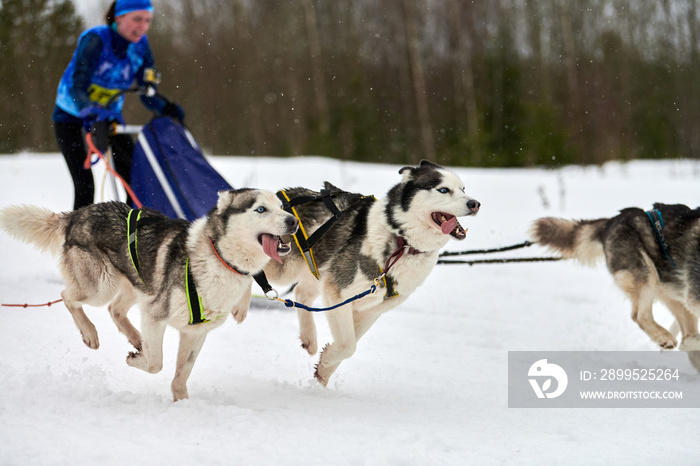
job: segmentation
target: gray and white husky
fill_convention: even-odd
[[[221,325],[230,312],[239,323],[245,319],[250,299],[252,275],[260,271],[271,257],[277,260],[290,250],[290,245],[281,241],[279,236],[295,233],[298,223],[295,217],[283,211],[279,199],[272,192],[257,190],[220,191],[217,205],[207,216],[192,222],[170,219],[156,211],[143,208],[140,217],[125,204],[117,202],[95,204],[68,213],[55,213],[40,207],[22,205],[7,207],[0,212],[0,226],[16,238],[57,255],[66,286],[61,295],[88,348],[97,349],[99,344],[97,331],[83,310],[83,305],[102,306],[109,303],[109,311],[117,326],[137,351],[129,354],[127,360],[128,365],[153,373],[161,371],[163,335],[168,324],[180,332],[176,372],[171,387],[174,401],[188,397],[186,383],[208,332]],[[136,302],[142,311],[142,334],[128,321],[127,312]]]
[[[400,170],[402,181],[390,189],[384,200],[341,191],[326,182],[326,187],[334,194],[336,207],[344,212],[312,248],[319,279],[312,274],[297,246],[282,264],[270,261],[264,270],[269,280],[282,284],[296,283],[295,299],[309,307],[320,294],[326,306],[335,305],[369,289],[376,278],[386,273],[375,293],[325,313],[334,340],[323,349],[314,376],[324,386],[341,362],[355,353],[357,342],[383,313],[401,304],[421,285],[437,262],[440,249],[452,238],[465,239],[466,232],[458,222],[457,217],[476,215],[481,204],[465,193],[465,185],[454,172],[424,160],[418,167],[405,167]],[[300,226],[310,237],[332,215],[322,202],[311,202],[294,207],[300,219]],[[317,335],[312,313],[298,308],[302,346],[313,356],[317,350]],[[320,194],[302,187],[284,190],[288,197],[315,196]],[[391,256],[395,262],[390,266],[387,261]],[[404,253],[396,259],[400,250]]]
[[[531,236],[534,241],[561,253],[564,258],[574,258],[585,264],[591,264],[603,256],[617,286],[623,290],[632,301],[632,318],[662,349],[673,349],[678,345],[675,337],[653,319],[652,307],[655,300],[659,300],[667,306],[680,326],[682,340],[679,350],[700,350],[700,336],[698,332],[698,318],[700,314],[700,209],[692,210],[684,205],[667,205],[658,203],[653,206],[659,212],[664,223],[660,240],[647,213],[640,208],[626,208],[615,217],[592,220],[569,220],[558,218],[540,218],[532,225]]]

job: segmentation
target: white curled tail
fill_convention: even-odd
[[[28,205],[13,205],[0,210],[0,227],[14,238],[34,246],[43,251],[49,252],[55,255],[59,253],[64,242],[65,236],[65,214],[55,213],[46,208]]]

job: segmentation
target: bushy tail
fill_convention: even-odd
[[[608,219],[586,220],[572,220],[550,217],[536,219],[530,230],[530,238],[535,242],[561,254],[565,258],[573,258],[587,265],[592,265],[604,255],[602,240],[603,231]]]
[[[31,244],[41,250],[55,254],[59,252],[64,242],[65,234],[65,223],[66,214],[55,213],[45,208],[26,205],[13,205],[0,210],[0,227],[13,237],[26,243]]]

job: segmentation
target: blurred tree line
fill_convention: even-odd
[[[155,16],[149,39],[158,67],[163,73],[162,92],[185,107],[188,127],[208,153],[281,156],[311,154],[346,159],[403,164],[426,158],[445,164],[463,166],[517,166],[601,163],[612,159],[700,157],[700,26],[697,0],[230,0],[154,0]],[[75,48],[77,37],[86,28],[69,0],[0,0],[0,154],[22,150],[57,151],[50,120],[57,83]],[[134,97],[124,112],[130,123],[145,122],[149,116]]]

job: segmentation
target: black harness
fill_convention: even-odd
[[[204,318],[203,312],[204,310],[201,298],[197,292],[196,285],[189,264],[189,259],[187,257],[185,267],[185,287],[190,314],[189,325],[196,325],[201,323],[210,322],[208,319]]]
[[[159,219],[149,218],[141,218],[142,213],[142,209],[131,209],[128,214],[127,219],[127,241],[129,254],[130,258],[139,278],[146,288],[148,289],[148,287],[142,278],[140,270],[141,266],[138,254],[137,244],[138,242],[138,229],[149,224],[153,224],[159,222]]]
[[[161,219],[147,218],[141,218],[142,209],[133,209],[129,211],[127,218],[127,239],[129,255],[139,278],[148,290],[148,287],[141,276],[140,270],[141,266],[139,258],[137,245],[138,241],[138,229],[143,226],[150,224],[158,223]],[[204,309],[201,298],[197,291],[196,284],[189,263],[189,258],[187,258],[185,264],[185,287],[189,311],[190,313],[189,325],[196,325],[202,323],[211,322],[204,317]],[[266,278],[263,271],[261,271],[253,277],[266,295],[273,290]],[[221,263],[231,271],[244,276],[249,274],[239,270],[224,260],[219,253],[216,248],[213,241],[210,241],[211,247],[214,253]]]
[[[159,222],[161,219],[145,218],[141,219],[142,209],[133,209],[129,211],[127,218],[127,239],[129,255],[139,278],[146,288],[148,288],[140,273],[141,264],[138,255],[138,229],[143,226]],[[189,325],[195,325],[211,321],[204,317],[204,309],[201,298],[198,293],[194,279],[189,264],[189,258],[187,258],[185,264],[185,287],[188,305],[190,314]]]
[[[279,199],[282,201],[284,210],[293,215],[299,220],[299,227],[297,231],[293,236],[311,272],[315,278],[319,279],[319,274],[312,248],[316,243],[344,213],[337,208],[332,198],[337,196],[326,189],[322,189],[319,196],[299,196],[291,200],[284,189],[276,193]],[[316,201],[322,201],[331,213],[331,217],[310,236],[308,236],[295,207],[307,203]]]
[[[283,204],[283,209],[297,218],[300,226],[294,236],[295,241],[311,272],[316,279],[320,278],[312,248],[318,241],[344,213],[338,209],[333,200],[336,194],[327,189],[322,189],[319,196],[301,196],[291,199],[283,189],[276,194]],[[321,200],[331,213],[331,217],[311,235],[307,235],[306,231],[299,215],[296,210],[297,206],[310,202],[316,202]],[[408,246],[404,238],[396,236],[397,249],[387,260],[383,270],[380,268],[381,275],[379,279],[383,282],[386,291],[384,299],[389,299],[400,295],[395,290],[394,283],[388,272],[391,267],[406,252],[410,254],[418,254],[422,252]],[[256,280],[261,287],[268,282],[262,282],[257,275]],[[261,271],[262,279],[266,278]]]

